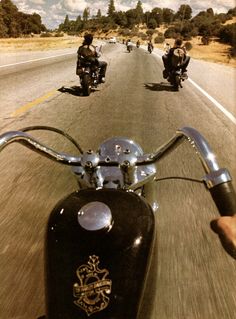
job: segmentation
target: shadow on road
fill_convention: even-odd
[[[75,96],[81,97],[85,96],[83,94],[82,88],[80,86],[64,87],[64,86],[58,89],[58,91],[62,93],[68,93]],[[98,90],[94,88],[93,89],[92,87],[91,92],[93,92],[100,91]]]
[[[174,91],[173,87],[170,84],[162,82],[160,83],[144,83],[145,88],[150,90],[153,91],[168,91],[172,92]]]
[[[75,96],[81,96],[83,95],[81,87],[80,86],[64,87],[64,86],[58,89],[58,91],[62,93],[68,93]]]

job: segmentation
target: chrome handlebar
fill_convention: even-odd
[[[5,133],[0,136],[0,151],[8,145],[14,142],[17,142],[57,162],[72,166],[81,166],[86,170],[93,170],[100,166],[118,166],[127,174],[132,173],[132,168],[136,166],[153,164],[160,159],[165,156],[182,142],[187,140],[194,149],[200,160],[206,174],[203,179],[209,189],[219,184],[226,182],[231,181],[230,175],[227,169],[220,168],[216,160],[216,158],[205,138],[195,129],[189,127],[185,127],[176,131],[176,134],[168,141],[156,150],[154,153],[138,156],[128,152],[124,152],[116,155],[102,156],[92,151],[86,152],[80,156],[75,156],[59,152],[56,151],[46,146],[28,134],[22,131],[12,131]],[[128,175],[125,179],[129,179]]]
[[[8,145],[14,142],[17,142],[27,147],[32,150],[37,152],[49,158],[50,159],[55,160],[58,162],[69,165],[78,165],[81,161],[81,157],[77,157],[62,153],[56,151],[46,146],[38,141],[33,137],[26,133],[22,131],[10,131],[5,133],[0,136],[0,151]]]

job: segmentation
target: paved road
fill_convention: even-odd
[[[225,115],[188,80],[180,92],[172,92],[167,82],[162,79],[162,68],[160,59],[142,50],[135,50],[129,54],[122,45],[105,45],[103,57],[108,63],[107,81],[88,97],[79,96],[78,79],[74,73],[75,55],[40,61],[8,68],[0,69],[1,102],[0,111],[0,132],[36,124],[53,126],[63,129],[76,138],[84,149],[96,149],[101,141],[112,136],[126,136],[134,139],[148,152],[152,151],[174,134],[177,128],[184,126],[193,126],[206,137],[218,156],[221,165],[229,168],[234,179],[236,178],[235,155],[235,124]],[[201,185],[180,181],[164,181],[154,186],[158,202],[160,207],[156,214],[158,244],[153,253],[154,259],[141,312],[139,319],[234,319],[236,311],[236,262],[224,252],[216,236],[210,231],[209,224],[210,220],[217,215],[217,211],[208,194]],[[76,182],[69,169],[31,152],[20,145],[11,145],[1,153],[0,160],[1,177],[0,182],[1,201],[0,206],[1,215],[0,226],[0,319],[24,319],[35,318],[44,313],[43,268],[43,240],[46,221],[50,211],[57,201],[77,188]],[[182,176],[203,177],[203,171],[191,148],[184,144],[167,158],[159,163],[159,177],[168,176]],[[52,147],[65,152],[76,152],[73,146],[51,133],[38,133],[33,134]],[[200,65],[188,70],[192,78],[217,100],[219,91],[198,81],[199,73],[204,74]],[[223,99],[219,102],[227,108],[231,113],[235,112],[230,103]],[[227,87],[222,85],[222,91]]]

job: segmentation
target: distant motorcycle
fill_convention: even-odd
[[[148,46],[148,52],[151,54],[153,50],[153,45],[149,43]]]
[[[127,51],[130,53],[132,50],[132,44],[131,43],[127,43]]]
[[[100,69],[97,58],[86,58],[79,60],[79,68],[77,64],[77,73],[80,77],[81,84],[82,90],[84,96],[89,96],[92,90],[96,88],[99,85],[100,81]]]

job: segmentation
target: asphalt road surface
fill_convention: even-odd
[[[203,134],[217,155],[220,165],[229,169],[234,181],[236,177],[235,118],[236,114],[234,94],[234,69],[220,65],[192,60],[189,69],[190,79],[184,83],[184,88],[179,92],[173,92],[168,84],[162,77],[162,63],[158,54],[148,54],[146,50],[135,49],[129,54],[122,44],[110,44],[103,47],[103,59],[108,62],[107,81],[88,97],[83,97],[79,89],[79,81],[75,73],[76,54],[71,51],[53,53],[54,58],[46,58],[40,52],[28,57],[6,56],[0,62],[0,133],[32,125],[47,125],[59,128],[74,136],[84,149],[96,149],[103,140],[113,136],[125,136],[133,139],[141,145],[146,152],[153,151],[173,135],[176,129],[185,126],[192,126]],[[153,253],[153,262],[139,319],[234,319],[236,312],[236,263],[223,249],[217,237],[210,229],[209,223],[218,213],[208,193],[202,185],[178,180],[170,180],[156,183],[154,189],[159,206],[156,216],[157,230],[157,243]],[[44,292],[43,255],[44,235],[47,219],[51,210],[60,199],[78,188],[70,168],[53,162],[17,144],[12,144],[0,154],[0,213],[0,319],[34,319],[44,313]],[[171,176],[185,176],[202,178],[204,174],[203,170],[191,147],[186,142],[158,164],[158,177]],[[52,133],[33,132],[33,135],[46,144],[60,151],[78,154],[76,149],[68,142]],[[23,63],[25,59],[34,61]]]

